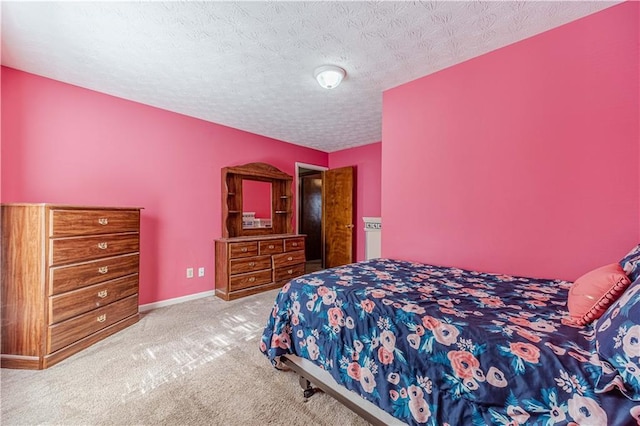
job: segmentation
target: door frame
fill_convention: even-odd
[[[296,199],[296,220],[295,233],[298,234],[299,232],[300,204],[301,194],[299,178],[299,174],[300,168],[319,171],[323,172],[330,169],[327,167],[321,166],[304,163],[299,162],[295,162],[295,177]]]
[[[300,169],[317,170],[315,171],[323,172],[330,169],[328,167],[316,165],[309,164],[300,162],[295,162],[295,178],[294,182],[296,194],[296,210],[295,233],[299,234],[301,202],[300,173]],[[324,227],[321,233],[321,245],[322,267],[324,267],[325,250],[324,231]],[[321,224],[322,228],[325,224]],[[321,201],[324,203],[324,200]]]

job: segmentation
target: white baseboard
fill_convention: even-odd
[[[147,304],[139,306],[139,312],[146,312],[155,309],[185,302],[197,299],[216,295],[215,294],[215,290],[210,290],[212,291],[208,291],[185,296],[175,298]]]

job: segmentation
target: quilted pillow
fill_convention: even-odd
[[[613,263],[596,269],[587,273],[576,280],[569,291],[567,304],[570,315],[573,321],[579,325],[585,325],[600,317],[606,310],[624,291],[630,283],[629,279],[618,263]]]
[[[595,388],[597,393],[608,392],[616,388],[628,398],[634,401],[640,401],[640,278],[634,281],[623,294],[603,315],[595,324],[595,346],[602,365],[602,369]]]
[[[640,275],[640,244],[635,247],[619,262],[625,272],[629,277],[631,281],[635,281]]]

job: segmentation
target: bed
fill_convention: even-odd
[[[276,367],[288,365],[312,381],[326,381],[315,376],[303,363],[367,401],[392,419],[408,424],[453,425],[577,424],[612,425],[640,424],[640,404],[609,383],[609,388],[596,393],[598,379],[615,368],[602,362],[594,348],[595,325],[578,326],[567,315],[567,295],[572,283],[559,280],[546,280],[485,273],[389,259],[375,259],[304,275],[287,283],[279,293],[261,339],[260,349]]]

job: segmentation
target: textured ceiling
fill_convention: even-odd
[[[2,64],[10,67],[112,95],[289,142],[329,152],[381,140],[382,91],[531,36],[611,6],[619,2],[511,2],[418,2],[274,2],[20,2],[2,1]],[[337,89],[321,89],[313,77],[313,69],[323,64],[336,64],[347,70],[347,78]]]

